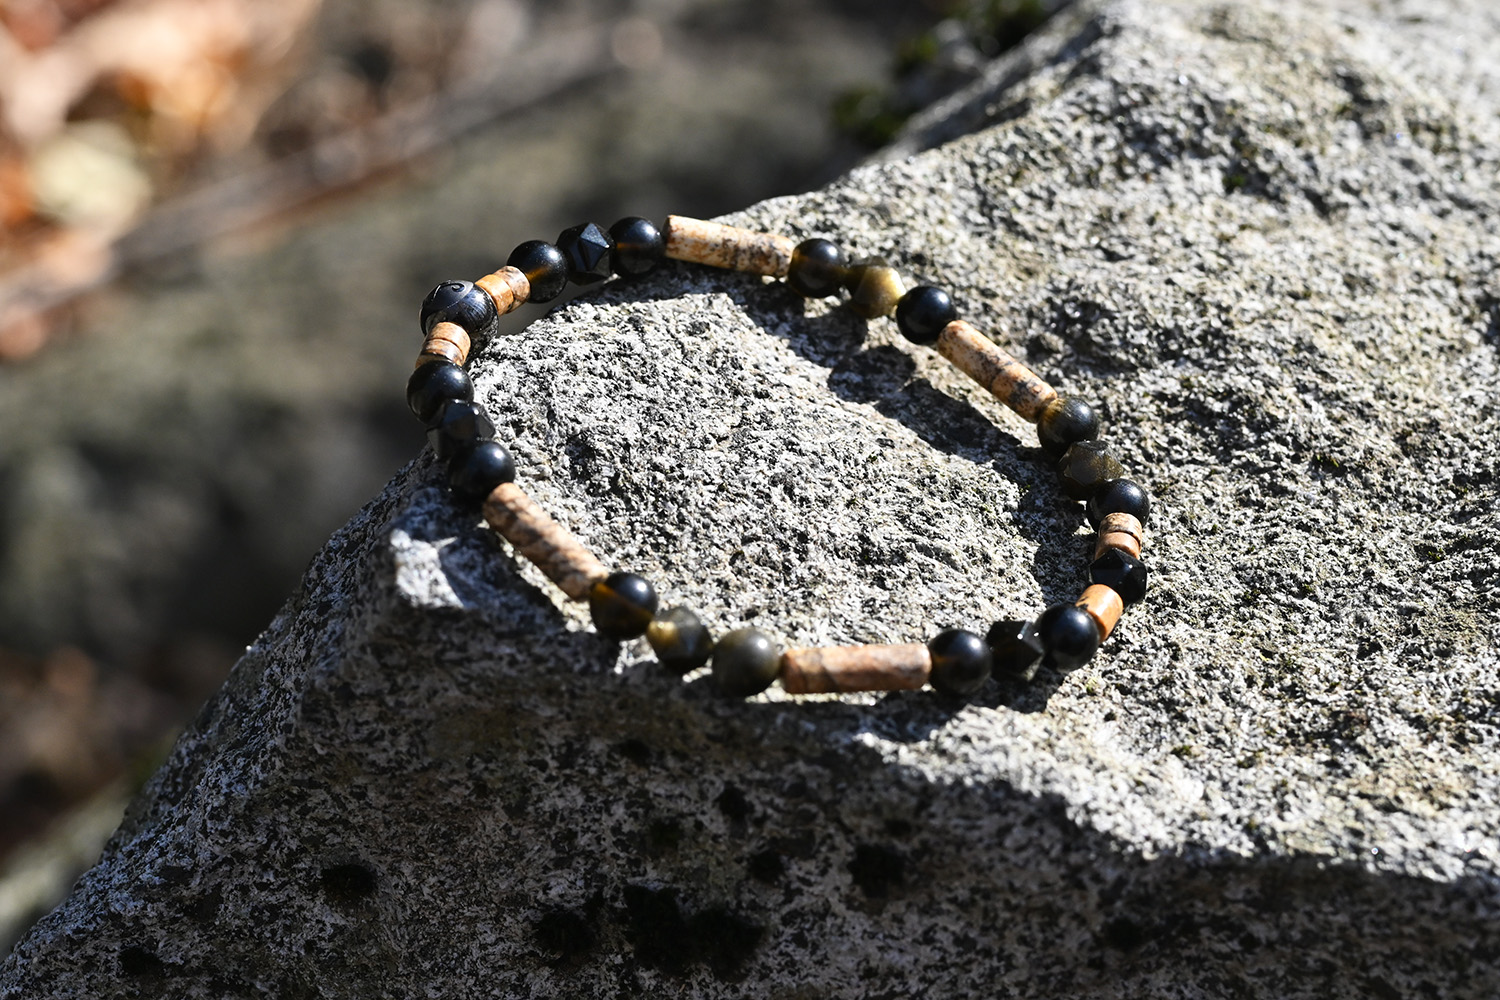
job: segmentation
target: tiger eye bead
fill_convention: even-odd
[[[838,246],[826,239],[814,238],[802,242],[793,250],[786,281],[794,290],[808,298],[820,298],[835,294],[842,285],[846,274],[845,256]]]
[[[1131,514],[1143,525],[1147,522],[1150,510],[1150,500],[1145,490],[1134,482],[1124,479],[1117,479],[1104,483],[1087,501],[1087,516],[1091,525],[1097,529],[1104,518],[1113,513]]]
[[[1040,445],[1046,453],[1054,458],[1060,457],[1071,445],[1097,437],[1099,430],[1099,420],[1093,409],[1081,400],[1059,397],[1051,402],[1043,410],[1037,425],[1037,432]]]
[[[727,633],[716,642],[712,656],[712,673],[716,683],[727,694],[738,697],[749,697],[766,689],[776,678],[780,669],[780,653],[774,642],[765,633],[753,628],[740,628]]]
[[[1103,445],[1096,442],[1086,441],[1071,445],[1064,453],[1057,466],[1063,491],[1074,500],[1086,501],[1106,483],[1121,477],[1124,471],[1120,463],[1105,451]]]
[[[559,248],[545,241],[531,240],[518,245],[507,259],[506,266],[515,267],[527,276],[530,287],[529,301],[533,303],[544,303],[555,299],[565,288],[569,272],[567,259]]]
[[[714,644],[710,633],[695,613],[684,607],[674,607],[660,613],[650,623],[646,631],[646,637],[662,666],[675,674],[684,675],[706,664],[713,652]]]
[[[473,386],[464,370],[456,364],[443,360],[434,360],[416,367],[407,382],[407,399],[409,408],[414,415],[425,424],[429,423],[447,400],[455,399],[467,402],[473,399]]]
[[[863,318],[872,319],[891,314],[904,292],[904,284],[898,271],[882,262],[877,260],[850,266],[843,283],[851,295],[849,304],[852,311]]]
[[[658,606],[658,596],[650,583],[638,575],[624,572],[616,572],[594,584],[589,593],[589,606],[595,629],[604,636],[619,640],[631,639],[646,634]]]
[[[991,672],[991,651],[983,639],[975,633],[957,629],[949,629],[940,633],[929,642],[928,647],[932,663],[929,683],[940,693],[955,697],[967,697],[977,691],[989,679]]]

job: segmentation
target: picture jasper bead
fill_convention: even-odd
[[[568,229],[559,234],[555,245],[562,253],[567,262],[569,279],[576,284],[592,284],[609,277],[611,273],[609,263],[614,244],[610,236],[600,227],[593,223],[585,223]]]
[[[793,250],[786,281],[793,289],[806,297],[819,298],[836,294],[843,283],[847,269],[844,255],[838,246],[827,240],[814,238],[804,241]]]
[[[929,642],[928,647],[932,662],[929,682],[933,688],[943,694],[956,697],[966,697],[979,690],[991,675],[991,650],[983,639],[975,633],[957,629],[949,629],[940,633]]]
[[[943,329],[957,318],[957,311],[950,296],[943,290],[934,286],[925,285],[913,288],[902,295],[896,305],[895,316],[898,329],[909,341],[922,345],[932,345],[936,342]]]
[[[673,607],[656,615],[647,628],[646,637],[662,666],[673,673],[683,675],[704,665],[712,655],[714,646],[711,634],[694,612],[684,607]]]
[[[1099,430],[1099,420],[1093,410],[1081,400],[1059,397],[1048,404],[1041,414],[1037,426],[1038,440],[1044,451],[1054,457],[1059,457],[1073,444],[1095,438]]]
[[[768,635],[754,628],[740,628],[727,633],[716,642],[712,657],[712,674],[717,685],[727,694],[739,697],[748,697],[767,689],[776,678],[780,669],[780,652]]]
[[[1149,496],[1143,488],[1128,479],[1115,479],[1105,483],[1087,499],[1087,516],[1091,526],[1097,529],[1106,516],[1113,513],[1131,514],[1143,525],[1147,522],[1150,510]]]
[[[568,277],[568,261],[560,249],[554,245],[541,240],[531,240],[518,245],[512,252],[506,262],[507,266],[515,267],[527,276],[530,287],[528,301],[534,303],[544,303],[555,299],[565,288]]]
[[[1025,681],[1032,680],[1045,652],[1035,622],[1018,620],[1004,620],[995,623],[987,633],[986,641],[991,648],[993,673]]]
[[[474,402],[454,399],[445,402],[428,427],[427,436],[430,445],[439,459],[446,460],[463,447],[481,441],[494,439],[496,429],[482,408]]]
[[[466,280],[448,280],[437,285],[423,301],[420,316],[420,327],[424,335],[431,333],[433,327],[440,322],[451,322],[462,328],[474,339],[482,339],[492,334],[499,317],[493,299],[483,290]]]
[[[612,269],[619,274],[634,276],[644,274],[656,267],[665,254],[665,238],[656,225],[647,219],[636,217],[627,217],[616,222],[609,228],[609,235],[615,245],[610,257]]]
[[[589,606],[595,629],[601,634],[613,639],[622,640],[634,638],[645,634],[658,607],[658,596],[650,583],[639,575],[625,572],[616,572],[594,584],[589,593]]]
[[[449,485],[453,493],[462,503],[481,504],[494,488],[502,484],[515,481],[515,464],[509,451],[495,441],[481,441],[461,448],[449,461]]]
[[[431,422],[445,402],[452,399],[468,402],[473,399],[473,386],[464,370],[456,364],[442,360],[434,360],[416,368],[408,379],[407,388],[407,399],[409,408],[414,415],[425,424]]]
[[[1093,618],[1083,609],[1071,604],[1050,606],[1037,620],[1037,629],[1044,651],[1045,662],[1058,669],[1066,671],[1081,667],[1094,655],[1101,643],[1099,629]]]
[[[1124,471],[1119,462],[1105,452],[1103,445],[1096,442],[1085,441],[1071,445],[1064,453],[1058,464],[1058,470],[1063,491],[1072,499],[1086,501],[1108,481],[1120,478]]]
[[[1144,598],[1148,583],[1148,569],[1141,560],[1119,549],[1110,549],[1095,559],[1089,568],[1090,583],[1106,585],[1115,590],[1127,606],[1136,603]]]

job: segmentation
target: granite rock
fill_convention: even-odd
[[[704,677],[670,678],[639,643],[616,646],[587,631],[585,616],[445,499],[431,455],[418,458],[326,545],[287,604],[137,800],[100,863],[0,970],[0,997],[703,996],[1492,997],[1500,987],[1500,633],[1500,223],[1499,15],[1482,2],[1279,4],[1103,1],[1077,4],[972,90],[912,125],[900,152],[816,193],[759,204],[734,221],[797,236],[820,234],[950,288],[964,315],[1025,356],[1062,390],[1098,404],[1112,449],[1152,491],[1151,590],[1089,666],[947,704],[930,692],[726,702]],[[756,278],[675,265],[574,301],[479,352],[475,380],[535,496],[611,564],[645,574],[720,630],[752,622],[790,644],[899,641],[1031,614],[1081,589],[1089,544],[1081,507],[1062,496],[1027,426],[895,330]]]

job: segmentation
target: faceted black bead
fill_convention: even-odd
[[[515,267],[525,274],[530,284],[530,290],[527,301],[533,303],[544,303],[555,299],[565,288],[568,276],[568,262],[562,251],[552,244],[537,239],[519,244],[512,252],[507,260],[507,266]]]
[[[1093,618],[1083,609],[1070,604],[1059,604],[1048,608],[1037,620],[1037,629],[1045,654],[1047,664],[1061,670],[1073,670],[1087,662],[1097,650],[1101,641],[1098,627]]]
[[[991,671],[991,652],[984,640],[975,633],[957,629],[949,629],[940,633],[929,642],[928,647],[932,662],[930,682],[934,689],[943,694],[956,697],[966,697],[977,691],[989,678]]]
[[[1071,445],[1064,453],[1057,466],[1063,490],[1072,499],[1086,501],[1107,482],[1121,477],[1124,471],[1120,463],[1108,454],[1099,442],[1085,441]]]
[[[615,572],[593,586],[589,595],[589,605],[594,626],[599,633],[609,638],[620,640],[635,638],[646,632],[658,607],[658,596],[650,583],[639,575],[623,572]]]
[[[942,289],[932,286],[923,285],[912,288],[901,297],[896,306],[895,317],[899,331],[910,341],[923,345],[930,345],[936,342],[943,329],[957,318],[957,311],[949,295]]]
[[[716,683],[727,694],[739,697],[748,697],[764,690],[776,679],[780,669],[780,653],[773,641],[765,633],[753,628],[742,628],[731,631],[720,638],[715,645],[712,657],[712,673]]]
[[[1144,525],[1147,521],[1150,511],[1150,498],[1143,488],[1131,481],[1124,479],[1115,479],[1104,483],[1087,501],[1087,516],[1091,526],[1097,529],[1104,517],[1111,513],[1125,513],[1134,516]]]
[[[846,275],[845,256],[838,246],[825,239],[816,238],[803,241],[794,249],[788,270],[787,283],[796,291],[808,298],[819,298],[836,294]]]
[[[427,435],[428,441],[437,457],[446,460],[463,447],[481,441],[495,439],[495,427],[479,404],[469,401],[454,399],[444,402],[428,428]]]
[[[662,666],[680,676],[704,665],[713,653],[714,644],[710,633],[695,613],[684,607],[674,607],[660,613],[651,622],[646,631],[648,641]]]
[[[611,257],[611,266],[615,272],[624,275],[638,275],[650,272],[665,255],[665,238],[655,224],[643,218],[628,217],[618,221],[610,227],[608,234],[615,244]]]
[[[463,328],[473,339],[483,339],[491,335],[499,317],[493,299],[484,290],[465,280],[449,280],[438,284],[425,298],[421,308],[420,325],[424,334],[430,333],[433,326],[440,322],[452,322]]]
[[[559,234],[556,245],[567,261],[569,279],[578,284],[591,284],[608,278],[611,273],[609,264],[611,252],[614,248],[614,242],[604,230],[594,223],[586,223],[568,229]]]
[[[1033,678],[1044,654],[1044,649],[1035,623],[1031,621],[1005,620],[994,623],[985,638],[992,651],[992,663],[994,672],[1026,681]]]
[[[500,484],[514,481],[516,471],[513,459],[507,449],[493,441],[481,441],[460,449],[449,461],[449,485],[455,497],[464,503],[480,503]]]
[[[1044,408],[1037,425],[1037,432],[1040,445],[1047,454],[1055,458],[1059,457],[1073,444],[1095,438],[1099,431],[1099,420],[1093,410],[1081,400],[1059,397]]]
[[[407,400],[410,409],[425,425],[436,416],[443,403],[451,399],[468,401],[473,399],[473,387],[465,371],[459,366],[444,360],[435,360],[422,365],[414,370],[407,383]]]
[[[1127,606],[1136,603],[1143,598],[1147,590],[1148,572],[1144,563],[1128,553],[1117,549],[1109,549],[1093,562],[1089,568],[1090,583],[1106,585],[1115,590]]]

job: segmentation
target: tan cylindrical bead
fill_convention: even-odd
[[[434,325],[428,335],[423,348],[423,354],[435,354],[439,353],[448,358],[449,352],[434,348],[439,344],[449,344],[457,351],[458,359],[454,363],[461,365],[465,363],[471,348],[471,338],[464,328],[455,323],[443,321]]]
[[[788,238],[680,216],[668,216],[665,225],[665,255],[670,258],[722,268],[776,277],[785,277],[788,272],[795,243]]]
[[[413,367],[418,368],[436,358],[448,361],[454,364],[462,366],[465,360],[465,355],[458,345],[448,340],[429,337],[425,343]]]
[[[1123,613],[1124,605],[1121,596],[1111,587],[1101,584],[1093,584],[1088,587],[1074,604],[1087,612],[1092,617],[1099,628],[1101,640],[1107,639]]]
[[[793,694],[919,689],[926,683],[931,672],[931,655],[925,644],[861,645],[835,647],[792,648],[782,653],[780,679],[784,690]]]
[[[602,563],[569,532],[513,483],[502,483],[490,493],[483,506],[483,515],[487,523],[513,546],[517,552],[533,563],[571,599],[577,601],[586,600],[594,584],[609,575]]]
[[[996,398],[1026,420],[1036,423],[1043,409],[1058,396],[1054,389],[1023,364],[999,347],[971,324],[962,320],[955,320],[942,330],[935,348],[953,364],[991,392]]]
[[[477,280],[474,284],[489,295],[495,304],[498,314],[503,316],[527,301],[530,294],[530,284],[526,275],[516,267],[506,266],[498,271],[487,275]]]
[[[1098,528],[1095,555],[1096,560],[1110,549],[1117,549],[1125,552],[1135,558],[1139,558],[1144,542],[1144,529],[1142,523],[1134,516],[1127,513],[1116,512],[1105,515],[1101,520]]]

